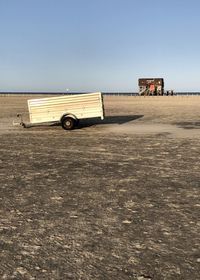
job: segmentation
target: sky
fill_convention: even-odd
[[[91,92],[95,91],[110,92],[138,92],[138,78],[153,77],[164,78],[166,90],[172,89],[176,92],[187,91],[200,91],[200,0],[195,0],[0,0],[0,91],[14,91]]]

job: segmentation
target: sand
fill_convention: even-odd
[[[25,129],[12,124],[18,113],[23,113],[28,122],[27,100],[31,96],[0,96],[0,148],[1,152],[0,187],[0,279],[158,279],[189,279],[194,280],[199,279],[200,263],[199,245],[200,241],[200,217],[199,213],[200,175],[200,96],[140,97],[105,96],[104,100],[106,116],[105,120],[89,120],[80,122],[79,127],[72,131],[65,131],[59,126],[40,126]]]
[[[200,137],[200,130],[197,129],[200,125],[199,111],[200,105],[200,96],[180,96],[166,97],[168,96],[158,97],[110,96],[104,96],[105,112],[106,117],[104,121],[95,120],[84,122],[82,122],[82,129],[86,123],[86,125],[94,125],[98,124],[98,129],[102,130],[103,133],[110,132],[120,134],[148,134],[167,133],[171,134],[170,136],[191,138],[192,137]],[[0,120],[1,118],[0,133],[11,132],[17,129],[13,125],[13,121],[18,122],[16,115],[22,112],[25,122],[29,123],[29,120],[27,104],[27,99],[35,97],[31,96],[21,96],[19,97],[14,96],[0,97],[1,105]]]

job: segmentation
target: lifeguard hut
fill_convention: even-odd
[[[153,96],[163,95],[164,93],[164,79],[162,78],[140,78],[139,80],[138,78],[139,94],[140,95],[145,96],[155,95]]]

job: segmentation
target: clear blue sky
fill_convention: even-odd
[[[165,81],[165,89],[173,89],[177,91],[200,91],[200,0],[195,0],[0,0],[0,91],[59,91],[63,92],[67,90],[72,91],[138,91],[137,79],[141,77],[163,77]]]

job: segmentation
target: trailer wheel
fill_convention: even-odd
[[[74,128],[75,124],[75,120],[73,118],[69,117],[67,117],[67,116],[63,118],[61,123],[63,128],[63,129],[68,130],[72,130]]]

